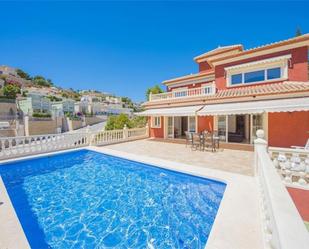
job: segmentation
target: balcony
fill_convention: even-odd
[[[206,96],[213,95],[216,93],[216,87],[214,83],[212,83],[196,88],[192,88],[176,90],[170,91],[172,92],[168,92],[157,94],[150,94],[149,99],[149,101],[156,101],[174,99],[189,98]]]

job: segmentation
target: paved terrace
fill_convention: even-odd
[[[163,142],[149,139],[147,140],[139,140],[125,143],[110,145],[107,148],[134,154],[158,158],[176,162],[216,169],[244,175],[253,176],[253,152],[225,149],[221,149],[217,152],[193,150],[188,146],[181,144]]]

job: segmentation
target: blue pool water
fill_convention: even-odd
[[[19,162],[0,166],[0,172],[10,197],[28,240],[32,248],[147,248],[204,248],[206,243],[226,186],[224,183],[175,172],[140,163],[85,150],[61,154],[53,156]]]

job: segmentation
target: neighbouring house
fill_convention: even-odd
[[[75,101],[72,99],[63,99],[62,102],[63,108],[63,112],[66,113],[74,113],[75,111]]]
[[[31,116],[34,112],[44,113],[48,113],[52,114],[53,117],[60,117],[64,115],[64,113],[74,113],[74,109],[75,101],[71,99],[66,99],[62,98],[62,100],[56,101],[52,101],[46,95],[38,93],[28,93],[28,97],[18,97],[17,100],[18,106],[19,108],[23,113]]]
[[[255,138],[257,129],[263,129],[270,146],[289,147],[293,145],[304,146],[309,136],[309,97],[308,58],[309,34],[245,50],[242,45],[235,45],[219,47],[195,57],[194,61],[198,64],[198,73],[162,81],[167,88],[167,92],[159,94],[151,94],[149,100],[143,105],[146,110],[138,115],[149,116],[150,136],[156,138],[173,139],[184,138],[186,132],[216,131],[223,143],[252,144]]]
[[[29,93],[28,95],[31,99],[32,108],[32,112],[49,113],[51,112],[51,102],[47,97],[46,95],[34,93]]]
[[[18,105],[18,107],[22,112],[23,114],[32,115],[33,111],[32,104],[32,98],[30,97],[21,97],[21,96],[17,98],[16,101]]]
[[[75,105],[75,112],[90,113],[92,113],[96,115],[118,115],[122,113],[124,113],[128,115],[132,115],[133,111],[132,109],[123,107],[123,103],[119,97],[107,96],[102,97],[94,95],[87,94],[82,96],[80,102]]]

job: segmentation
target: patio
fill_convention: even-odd
[[[148,139],[146,140],[139,140],[120,144],[108,145],[107,148],[128,153],[158,158],[172,161],[182,163],[214,169],[250,176],[253,176],[253,152],[227,149],[220,149],[216,152],[207,151],[191,150],[191,147],[183,144],[169,143]]]

